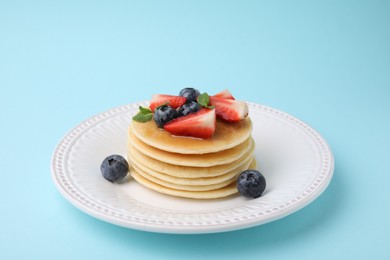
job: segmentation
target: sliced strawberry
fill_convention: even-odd
[[[167,105],[168,105],[173,108],[177,108],[181,106],[186,103],[186,98],[184,97],[171,95],[158,94],[154,95],[153,95],[151,100],[150,103],[150,108],[153,112],[155,108],[163,104],[168,103]]]
[[[197,112],[184,116],[175,119],[171,121],[164,125],[164,129],[174,135],[181,136],[187,136],[206,139],[211,137],[214,133],[216,126],[216,118],[215,109],[209,109],[203,108]]]
[[[248,107],[246,103],[247,102],[242,101],[222,98],[220,97],[210,96],[210,101],[209,105],[214,106],[215,108],[217,117],[229,122],[237,122],[244,119],[248,114]]]
[[[222,98],[235,100],[235,99],[232,95],[230,91],[227,89],[224,90],[214,95],[214,97],[220,97]]]

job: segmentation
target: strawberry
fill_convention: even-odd
[[[235,100],[235,99],[232,95],[230,91],[227,89],[224,90],[214,95],[214,97],[220,97],[222,98]]]
[[[244,119],[248,114],[248,107],[246,103],[247,102],[237,100],[227,99],[219,97],[214,96],[210,96],[210,100],[209,105],[215,107],[217,117],[229,122],[237,122]]]
[[[157,94],[155,95],[153,95],[151,100],[150,103],[150,108],[153,112],[155,109],[155,108],[166,103],[171,107],[176,109],[186,103],[186,98],[184,97],[171,95]]]
[[[216,118],[215,109],[209,109],[203,108],[197,112],[189,114],[185,116],[179,117],[169,122],[164,125],[164,129],[174,135],[181,136],[187,136],[206,139],[211,137],[214,133],[216,126]]]

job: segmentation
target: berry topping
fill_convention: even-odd
[[[154,120],[159,128],[163,128],[165,124],[177,117],[178,117],[178,112],[173,108],[167,105],[164,105],[157,107],[154,112],[154,117],[153,115]]]
[[[259,171],[250,169],[250,170],[243,171],[239,176],[237,180],[237,188],[241,195],[248,198],[257,198],[261,196],[264,191],[266,187],[266,181],[264,177]]]
[[[186,98],[184,97],[171,95],[157,94],[155,95],[153,95],[151,100],[150,103],[150,109],[153,111],[159,106],[166,104],[175,109],[181,106],[186,103]]]
[[[247,102],[242,101],[222,98],[220,97],[210,96],[210,105],[215,107],[217,117],[229,122],[237,122],[244,119],[248,114],[248,107],[246,103]]]
[[[224,90],[214,95],[214,97],[220,97],[222,98],[235,100],[235,99],[232,95],[230,91],[227,89]]]
[[[200,95],[200,93],[197,89],[191,88],[185,88],[180,91],[179,96],[185,97],[187,100],[187,102],[196,101],[198,96]]]
[[[216,126],[216,118],[215,109],[207,109],[203,108],[197,112],[189,114],[185,116],[179,117],[164,125],[164,129],[174,135],[181,136],[187,136],[206,139],[211,137],[214,133]]]
[[[197,102],[192,101],[190,102],[185,104],[178,109],[178,116],[184,116],[189,114],[192,113],[199,111],[201,107]]]
[[[110,155],[104,159],[100,167],[101,172],[104,178],[109,181],[112,182],[118,182],[122,180],[127,174],[129,170],[129,166],[128,163],[125,158],[119,155]]]

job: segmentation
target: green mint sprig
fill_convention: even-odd
[[[145,108],[141,106],[139,106],[139,112],[134,116],[132,118],[134,121],[144,123],[152,120],[153,116],[153,112],[148,108]]]
[[[207,92],[201,94],[197,97],[197,101],[199,105],[206,108],[212,109],[215,107],[213,106],[209,106],[209,100],[210,102],[209,96]]]

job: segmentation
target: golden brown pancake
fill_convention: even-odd
[[[150,181],[165,187],[175,189],[187,191],[204,191],[213,190],[224,187],[236,180],[236,175],[233,175],[231,178],[218,183],[204,185],[206,184],[194,185],[186,185],[175,183],[165,181],[155,177],[155,176],[149,174],[139,168],[134,164],[132,166],[137,173],[146,179]]]
[[[237,160],[246,152],[251,149],[254,149],[254,140],[250,137],[234,147],[218,152],[203,154],[191,154],[187,153],[185,154],[168,152],[165,150],[161,150],[150,146],[143,142],[139,139],[131,132],[129,132],[129,145],[133,146],[140,152],[144,154],[157,160],[176,165],[198,167],[208,167],[218,165],[227,164]]]
[[[239,167],[243,164],[248,163],[254,151],[254,145],[239,158],[236,160],[230,163],[207,167],[191,167],[171,164],[163,161],[157,160],[148,156],[143,154],[139,151],[130,145],[128,148],[128,160],[147,166],[150,169],[157,172],[175,177],[182,178],[191,178],[210,177],[219,176],[227,173]]]
[[[145,173],[149,175],[164,181],[167,182],[180,185],[189,185],[187,186],[196,185],[208,185],[217,184],[223,182],[232,178],[236,176],[241,172],[249,167],[253,158],[252,154],[250,157],[245,160],[243,164],[222,175],[206,177],[190,178],[175,177],[170,175],[155,171],[131,158],[130,160],[129,160],[131,164],[137,171],[140,170]],[[204,170],[206,171],[208,169],[198,168],[200,172]]]
[[[134,170],[134,168],[131,168],[130,171],[131,176],[139,183],[148,188],[162,193],[179,197],[189,198],[196,199],[212,199],[226,197],[238,193],[236,186],[236,182],[234,181],[228,185],[224,187],[217,189],[205,191],[189,191],[169,188],[151,181],[143,177]],[[254,159],[252,163],[249,167],[251,169],[256,169],[256,163]]]
[[[136,137],[144,143],[155,148],[169,152],[187,154],[200,154],[217,152],[234,147],[242,143],[250,137],[252,129],[252,123],[249,117],[248,117],[241,121],[236,123],[229,123],[219,120],[217,120],[215,133],[211,138],[207,139],[173,136],[168,132],[158,128],[153,120],[145,123],[141,123],[134,121],[130,124],[131,132],[133,132]]]

